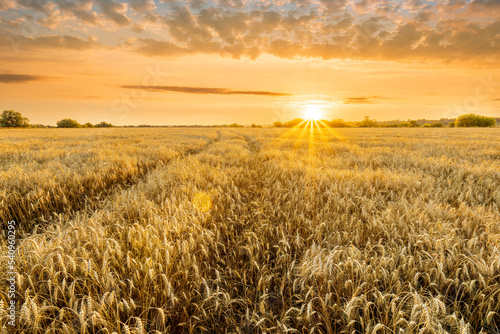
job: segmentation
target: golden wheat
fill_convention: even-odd
[[[18,241],[17,266],[18,315],[15,329],[8,326],[6,306],[8,286],[4,279],[0,284],[0,323],[2,330],[17,333],[274,333],[499,333],[500,327],[500,133],[497,129],[319,129],[266,129],[147,129],[148,133],[138,129],[23,130],[2,132],[1,220],[18,220],[21,235]],[[2,268],[7,267],[7,244],[5,233],[2,238]]]

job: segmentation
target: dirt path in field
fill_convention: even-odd
[[[247,143],[249,149],[252,153],[256,153],[260,151],[262,147],[261,146],[259,142],[253,137],[248,135],[246,135],[232,131],[229,131],[234,134],[235,134],[244,138],[244,139]]]

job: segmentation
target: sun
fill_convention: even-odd
[[[322,112],[320,106],[316,105],[307,105],[304,114],[305,119],[308,120],[313,120],[317,121],[321,119],[322,115]]]

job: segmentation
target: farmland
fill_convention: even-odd
[[[4,276],[0,283],[0,326],[5,333],[276,333],[500,333],[500,129],[340,129],[307,127],[290,129],[168,128],[136,129],[51,129],[0,131],[0,177],[1,267],[7,268],[7,221],[17,221],[16,289],[17,307],[15,328],[9,325],[7,295],[9,287]]]

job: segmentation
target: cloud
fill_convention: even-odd
[[[64,49],[85,50],[89,49],[93,45],[95,44],[95,39],[91,38],[91,37],[86,41],[78,37],[68,35],[62,36],[43,36],[36,38],[28,38],[28,45],[35,47],[44,48],[60,48]]]
[[[131,20],[124,14],[127,10],[128,4],[113,0],[96,0],[96,3],[99,4],[103,14],[109,19],[116,23],[119,26],[125,26],[131,23]]]
[[[0,10],[6,10],[11,8],[15,8],[16,6],[15,1],[13,0],[0,0]]]
[[[129,0],[128,2],[131,8],[135,11],[141,13],[151,12],[157,8],[155,2],[152,0]]]
[[[139,52],[148,56],[175,56],[184,55],[192,52],[188,49],[184,47],[179,46],[172,42],[168,42],[158,41],[151,39],[140,39],[139,41],[140,45],[135,50]]]
[[[174,86],[140,86],[126,85],[121,88],[135,89],[139,89],[160,92],[164,91],[167,92],[177,92],[181,93],[202,94],[230,95],[246,95],[269,96],[274,97],[285,96],[289,96],[292,94],[264,91],[251,91],[233,90],[225,88],[194,87]]]
[[[0,83],[21,83],[33,81],[37,81],[45,79],[44,77],[40,76],[31,75],[13,74],[0,74]]]
[[[45,0],[17,0],[17,3],[22,6],[26,8],[28,8],[38,12],[47,13],[50,11],[48,7],[49,3],[49,1]]]
[[[322,5],[326,8],[328,12],[339,12],[343,10],[344,10],[347,4],[347,0],[319,0]]]
[[[25,37],[18,34],[16,35],[8,35],[0,36],[0,47],[9,47],[15,50],[22,49],[22,50],[41,49],[69,49],[81,51],[89,49],[97,45],[95,37],[89,37],[86,41],[78,37],[69,35],[60,36],[56,35],[48,36],[42,36],[34,38],[32,37]]]
[[[84,22],[92,25],[96,25],[98,21],[98,17],[96,12],[92,11],[93,0],[70,1],[66,0],[55,0],[61,10],[65,13],[70,14]]]
[[[173,38],[180,42],[184,42],[192,40],[199,40],[206,41],[212,38],[212,34],[206,28],[201,26],[198,22],[203,20],[204,14],[202,14],[206,11],[202,11],[198,16],[192,13],[192,12],[189,8],[184,6],[185,7],[174,7],[171,11],[168,17],[164,18],[164,22],[170,33]]]
[[[372,97],[349,97],[343,100],[344,105],[345,104],[370,104],[375,102]]]
[[[222,56],[230,56],[237,59],[243,56],[247,56],[252,59],[256,58],[260,55],[261,51],[258,47],[250,47],[242,43],[230,45],[224,45],[218,42],[195,40],[191,40],[182,46],[172,42],[157,41],[152,39],[139,39],[139,45],[134,49],[138,52],[148,56],[154,56],[173,57],[185,55],[197,54],[201,53],[206,54],[218,54]]]
[[[496,0],[474,0],[467,6],[467,10],[469,13],[476,14],[480,14],[489,13],[489,15],[494,14],[498,15],[500,11],[500,1]]]
[[[362,96],[360,97],[348,97],[343,100],[343,104],[369,104],[376,103],[376,100],[398,100],[402,98],[394,98],[378,96]]]
[[[196,0],[132,0],[128,1],[116,0],[0,0],[0,8],[17,8],[8,9],[10,16],[0,23],[0,34],[3,29],[10,35],[17,33],[25,39],[38,39],[45,28],[29,29],[31,23],[45,26],[55,30],[58,35],[65,35],[73,30],[85,33],[85,27],[91,24],[93,34],[102,35],[111,47],[132,47],[122,43],[124,36],[120,28],[126,26],[145,37],[134,42],[133,50],[148,56],[176,57],[197,54],[213,54],[235,58],[247,57],[253,60],[264,53],[287,59],[317,58],[324,59],[350,59],[396,61],[427,61],[444,63],[463,62],[491,65],[500,65],[500,39],[500,0],[453,0],[435,3],[421,0],[400,1],[352,0],[298,0],[266,1],[218,0],[214,1]],[[103,19],[110,20],[116,24],[104,26]],[[69,39],[58,44],[63,45],[70,43]]]

